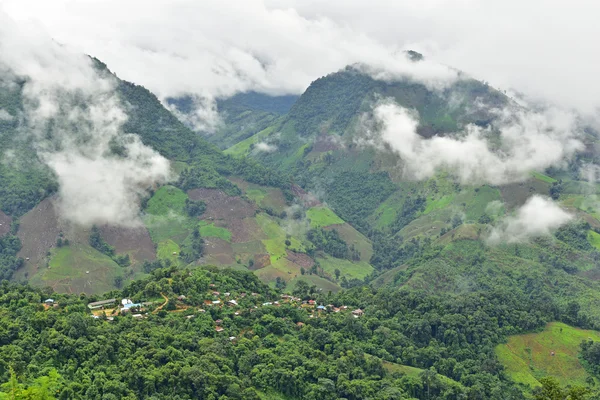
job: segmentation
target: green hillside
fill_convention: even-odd
[[[496,347],[496,353],[500,362],[506,367],[506,371],[510,378],[516,382],[532,386],[540,386],[539,379],[548,376],[555,377],[562,385],[572,384],[585,385],[590,375],[583,366],[579,358],[581,342],[591,339],[595,341],[600,341],[600,334],[595,331],[578,329],[562,323],[549,323],[542,332],[508,337],[508,342]]]

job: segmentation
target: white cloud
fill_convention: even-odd
[[[447,169],[457,176],[462,183],[478,183],[501,184],[525,180],[533,169],[541,171],[551,166],[560,166],[578,151],[584,149],[577,137],[574,115],[553,109],[544,114],[528,112],[522,110],[498,111],[499,117],[491,129],[484,129],[474,126],[467,126],[464,133],[450,137],[435,136],[429,139],[424,138],[417,133],[418,117],[416,111],[406,109],[388,101],[374,107],[372,120],[365,120],[365,136],[359,142],[375,145],[383,149],[383,144],[401,157],[406,177],[420,180],[433,176],[438,169]]]
[[[14,116],[13,117],[10,113],[5,110],[1,108],[0,109],[0,121],[9,121],[13,120]]]
[[[138,199],[152,183],[165,181],[169,174],[169,162],[153,150],[143,145],[137,136],[123,133],[122,127],[127,118],[115,93],[115,80],[107,74],[101,75],[93,66],[90,58],[65,46],[59,45],[34,26],[16,25],[0,8],[0,67],[4,79],[18,77],[24,79],[22,94],[24,123],[19,128],[21,134],[33,139],[33,145],[40,159],[54,171],[59,183],[59,205],[63,217],[81,224],[106,223],[117,225],[130,225],[138,223]],[[113,155],[111,149],[116,143],[122,147],[122,156]]]
[[[506,1],[498,2],[482,0],[425,0],[417,2],[341,0],[320,1],[278,0],[169,1],[117,0],[3,0],[6,10],[20,21],[36,19],[60,42],[72,45],[107,62],[120,76],[147,86],[161,97],[191,92],[203,96],[210,93],[213,97],[251,89],[275,93],[300,93],[313,79],[355,62],[396,67],[398,50],[410,47],[423,52],[435,60],[460,69],[503,89],[513,88],[536,97],[593,114],[600,104],[600,81],[596,78],[600,55],[593,51],[600,29],[596,21],[600,5],[590,0],[573,0],[568,6],[557,0]]]
[[[255,144],[254,148],[256,151],[263,152],[273,152],[277,150],[277,146],[264,142],[259,142]]]
[[[503,243],[513,243],[524,242],[534,237],[549,235],[555,230],[569,222],[573,217],[550,199],[535,195],[528,199],[526,203],[516,211],[515,215],[506,217],[499,225],[492,230],[488,239],[488,243],[493,245]]]

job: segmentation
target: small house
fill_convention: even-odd
[[[188,319],[190,319],[194,317],[194,315],[189,315],[185,317]]]
[[[268,302],[266,302],[261,305],[265,306],[269,306],[273,304],[274,303]]]
[[[362,316],[364,313],[364,311],[360,309],[355,309],[357,310],[352,311],[352,314],[356,317]]]
[[[297,322],[296,325],[298,328],[301,328],[305,326],[306,325],[302,322]]]
[[[45,304],[50,305],[54,304],[54,299],[50,298],[48,300],[47,298],[44,302]]]
[[[230,300],[229,299],[228,304],[233,306],[237,306],[238,304],[236,300]]]
[[[317,309],[321,311],[327,310],[326,309],[326,307],[322,305],[318,305],[320,306],[317,306]]]
[[[176,298],[180,301],[184,301],[186,298],[186,296],[185,295],[181,295]]]
[[[216,332],[220,332],[224,331],[224,328],[220,326],[216,326],[215,329]]]
[[[212,283],[210,284],[209,285],[210,288],[215,288],[216,286],[216,285]]]
[[[237,338],[234,336],[233,336],[229,337],[230,342],[231,341],[233,341]]]
[[[227,292],[223,294],[227,297],[228,297],[232,294],[229,292]]]
[[[213,291],[212,294],[214,296],[219,296],[220,294],[221,293],[217,291]]]
[[[214,305],[216,305],[220,304],[220,300],[214,300],[216,301],[212,301],[213,306]]]
[[[112,298],[113,299],[110,299],[88,303],[88,308],[93,310],[94,309],[101,309],[105,307],[105,306],[112,305],[116,302],[116,299]]]
[[[246,296],[246,294],[247,293],[244,292],[240,293],[240,297],[242,297],[242,298]]]
[[[235,316],[239,316],[241,314],[239,312],[235,312],[234,314]]]
[[[138,319],[143,317],[142,314],[133,314],[132,317]]]
[[[314,305],[316,304],[315,300],[311,300],[313,299],[309,300],[308,299],[308,304],[310,305]]]
[[[132,302],[132,300],[130,299],[124,298],[121,300],[121,304],[124,306],[128,304],[131,304]]]
[[[223,321],[221,319],[217,319],[215,322],[216,325],[221,325]]]

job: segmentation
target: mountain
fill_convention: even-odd
[[[219,114],[219,120],[216,124],[215,130],[205,135],[205,139],[223,149],[227,148],[263,130],[288,112],[299,96],[293,95],[271,96],[256,92],[249,92],[239,93],[227,98],[217,99],[215,106]],[[192,118],[198,107],[206,107],[206,105],[197,105],[193,97],[189,96],[175,98],[167,98],[167,104],[172,107],[186,119]],[[190,128],[194,128],[192,123]]]
[[[311,225],[305,221],[302,194],[295,195],[290,181],[276,171],[268,169],[252,160],[228,156],[188,128],[170,113],[151,92],[140,86],[115,78],[103,63],[95,60],[97,69],[117,80],[116,92],[126,108],[128,117],[123,129],[137,134],[143,143],[170,160],[171,168],[179,178],[167,185],[153,188],[149,197],[141,199],[143,226],[99,226],[97,231],[61,219],[57,197],[57,182],[51,171],[40,161],[31,143],[25,144],[17,151],[13,145],[19,141],[17,120],[7,125],[4,144],[20,162],[27,162],[27,168],[4,164],[1,178],[7,182],[0,194],[4,230],[3,247],[9,255],[3,264],[3,277],[27,281],[37,286],[52,286],[55,290],[77,293],[100,293],[123,285],[126,281],[142,277],[154,269],[173,264],[182,266],[210,264],[252,270],[267,283],[293,287],[299,278],[306,273],[306,279],[323,290],[340,290],[339,278],[345,281],[365,277],[373,268],[368,264],[372,251],[371,242],[323,205],[315,204],[305,210],[316,219]],[[245,94],[223,101],[227,110],[240,110],[249,108],[261,114],[283,112],[291,97],[282,97],[271,102],[261,95]],[[338,245],[334,258],[329,248],[319,251],[306,235],[338,227],[340,233],[325,234]],[[3,108],[16,115],[24,102],[17,90],[4,95]],[[319,244],[325,249],[324,236]],[[15,221],[9,233],[11,219]],[[335,276],[338,269],[344,272]]]
[[[524,399],[551,390],[566,398],[597,391],[591,384],[599,380],[594,330],[600,329],[600,223],[596,197],[600,188],[582,177],[596,157],[597,134],[594,129],[536,113],[492,87],[462,74],[442,87],[411,77],[389,79],[357,64],[315,80],[301,96],[270,96],[251,92],[216,101],[221,120],[213,133],[196,132],[187,123],[196,106],[194,98],[167,99],[166,105],[144,87],[116,78],[104,64],[94,59],[95,72],[110,82],[124,116],[108,114],[122,123],[122,131],[101,154],[103,169],[147,154],[167,160],[172,178],[157,182],[124,175],[102,187],[115,195],[132,190],[137,219],[129,223],[86,223],[65,217],[64,171],[51,168],[46,154],[67,149],[70,141],[56,141],[56,126],[71,128],[76,146],[93,142],[85,115],[97,109],[96,99],[77,92],[71,96],[66,121],[53,120],[39,136],[26,134],[34,128],[26,112],[32,101],[26,77],[12,85],[0,85],[0,143],[5,159],[0,165],[0,378],[0,400],[16,393],[25,398],[279,399],[314,398]],[[391,119],[381,119],[383,110],[405,125],[400,143],[380,135]],[[70,164],[69,177],[83,171],[75,189],[106,180]],[[564,164],[539,162],[537,149],[566,158]],[[497,167],[504,175],[483,175],[484,180],[468,179],[471,166],[486,173]],[[467,144],[480,146],[451,159],[445,152]],[[434,165],[426,174],[410,169],[416,163]],[[562,125],[582,130],[574,138],[559,130]],[[432,143],[444,144],[432,155],[421,151]],[[530,349],[529,343],[549,337],[552,343]],[[147,159],[135,172],[140,175],[153,165]],[[505,143],[507,128],[516,147]],[[587,387],[564,387],[571,380]],[[484,153],[478,165],[467,162]],[[410,53],[416,66],[423,58]]]
[[[598,188],[582,179],[579,168],[583,163],[593,160],[593,154],[584,150],[564,169],[552,168],[532,173],[521,181],[493,184],[462,183],[449,171],[440,171],[421,181],[403,175],[399,155],[375,147],[361,146],[358,139],[364,130],[363,119],[381,99],[389,99],[403,107],[416,110],[418,114],[418,133],[422,138],[451,137],[469,124],[495,134],[494,125],[502,116],[497,109],[523,110],[521,106],[499,91],[482,82],[468,78],[458,80],[441,91],[409,79],[389,82],[375,79],[359,66],[353,66],[316,80],[297,101],[285,118],[253,136],[224,151],[233,155],[253,157],[268,166],[291,174],[296,184],[315,194],[341,218],[373,242],[373,255],[369,261],[375,270],[368,277],[375,286],[390,285],[416,288],[433,294],[443,292],[452,295],[473,291],[487,291],[496,285],[525,292],[538,291],[547,292],[565,304],[576,300],[588,316],[598,317],[598,249],[595,238],[600,229],[594,204]],[[548,237],[490,245],[488,236],[536,195],[544,198],[551,197],[574,216],[573,221]],[[589,149],[597,142],[597,137],[586,129],[582,140]],[[256,149],[259,143],[269,144],[275,151],[260,151]]]

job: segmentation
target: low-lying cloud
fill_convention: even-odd
[[[127,119],[115,90],[116,83],[113,77],[95,69],[91,59],[53,41],[42,32],[37,31],[34,26],[18,26],[0,10],[0,71],[5,71],[2,77],[22,80],[23,114],[19,132],[22,136],[31,138],[39,159],[55,173],[59,184],[59,207],[61,216],[73,222],[85,225],[94,224],[133,225],[139,223],[139,199],[153,183],[166,181],[169,177],[169,162],[152,149],[143,145],[137,136],[123,132],[123,125]]]
[[[502,243],[514,243],[525,242],[532,238],[536,237],[549,235],[555,230],[571,221],[573,216],[565,211],[550,199],[537,195],[528,199],[526,203],[516,211],[515,215],[505,217],[491,232],[487,240],[489,244],[494,245]]]
[[[486,183],[491,184],[503,184],[522,181],[528,178],[530,172],[536,170],[541,171],[552,166],[561,166],[577,152],[583,149],[583,144],[578,138],[575,117],[570,113],[555,109],[542,113],[536,113],[518,109],[498,111],[498,117],[490,128],[485,129],[472,125],[466,126],[463,132],[453,134],[445,137],[437,136],[428,139],[418,135],[419,117],[417,111],[404,108],[390,101],[374,106],[372,117],[365,120],[363,136],[358,143],[374,145],[382,149],[389,149],[401,157],[405,177],[419,180],[429,178],[441,169],[449,170],[464,184]]]
[[[0,108],[0,121],[12,121],[14,117],[9,113],[5,110]]]
[[[264,152],[268,153],[273,152],[277,150],[277,146],[264,142],[259,142],[255,144],[254,149],[255,150],[259,152]]]

